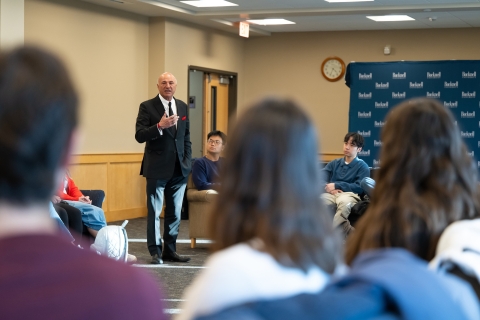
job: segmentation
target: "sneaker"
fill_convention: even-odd
[[[130,264],[132,264],[136,262],[137,262],[137,260],[136,256],[129,254],[127,254],[127,260],[126,262]]]

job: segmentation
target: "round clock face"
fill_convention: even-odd
[[[322,73],[325,78],[330,81],[336,81],[342,78],[345,72],[345,65],[343,61],[339,58],[335,57],[331,57],[324,60],[324,61],[321,68]]]

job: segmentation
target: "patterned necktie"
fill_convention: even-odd
[[[169,111],[169,115],[170,117],[174,115],[173,110],[171,107],[171,102],[168,102]],[[168,129],[170,129],[172,134],[175,136],[176,134],[176,125],[173,125],[173,126]]]

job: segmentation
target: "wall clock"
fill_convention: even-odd
[[[326,80],[333,82],[340,80],[344,75],[346,70],[344,61],[338,57],[327,57],[323,62],[321,66],[321,71]]]

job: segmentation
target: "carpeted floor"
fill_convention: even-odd
[[[201,270],[209,252],[209,241],[198,241],[195,249],[190,249],[190,241],[188,234],[189,220],[181,220],[180,231],[177,241],[177,253],[190,257],[191,261],[187,263],[177,263],[169,262],[162,265],[150,265],[151,258],[147,249],[146,238],[146,218],[131,219],[126,227],[127,234],[129,239],[129,253],[135,255],[138,260],[135,266],[141,268],[150,273],[157,279],[159,286],[164,294],[166,310],[166,313],[173,314],[181,312],[179,308],[184,290],[192,281],[196,274]],[[108,225],[121,225],[123,221],[111,222]],[[163,233],[163,218],[161,230]]]

